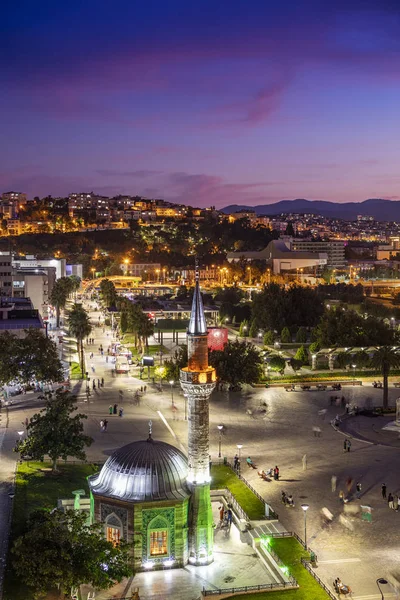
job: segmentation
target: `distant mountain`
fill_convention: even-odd
[[[283,213],[311,213],[333,218],[340,218],[346,220],[355,220],[357,215],[370,216],[379,221],[400,221],[400,201],[395,201],[380,199],[369,199],[359,203],[338,203],[323,201],[312,201],[304,199],[297,199],[293,200],[286,200],[271,204],[259,205],[254,207],[242,205],[230,205],[220,210],[227,214],[238,212],[244,210],[253,210],[259,215],[275,215]]]

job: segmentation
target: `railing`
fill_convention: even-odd
[[[254,494],[264,505],[267,504],[265,500],[254,488],[241,473],[237,473],[237,472],[229,461],[225,464],[230,467],[237,474],[239,478]],[[268,505],[269,507],[269,513],[268,518],[266,515],[265,518],[269,520],[274,519],[278,519],[278,514],[274,511],[270,505]]]
[[[301,558],[301,562],[303,565],[313,577],[317,582],[324,590],[332,600],[337,600],[337,597],[333,593],[319,577],[315,572],[313,568],[312,567],[310,562],[303,558]]]
[[[211,490],[211,497],[219,496],[222,495],[227,498],[229,502],[232,506],[234,510],[241,518],[247,520],[245,521],[250,521],[250,519],[246,512],[242,508],[228,488],[220,490]]]
[[[227,588],[215,589],[211,590],[207,590],[203,587],[202,594],[204,596],[213,596],[225,594],[233,594],[251,591],[255,591],[276,590],[289,587],[291,588],[297,586],[297,582],[294,578],[290,578],[289,582],[261,584],[250,586],[246,586]]]

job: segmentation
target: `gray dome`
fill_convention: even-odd
[[[176,448],[166,443],[152,440],[151,435],[148,440],[134,442],[120,448],[109,457],[99,473],[89,477],[89,485],[92,493],[125,501],[136,502],[183,499],[190,495],[186,482],[188,471],[187,461],[183,453]]]

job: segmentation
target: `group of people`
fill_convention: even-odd
[[[219,508],[218,507],[220,520],[219,522],[219,526],[221,529],[225,528],[229,531],[231,527],[233,519],[233,514],[231,506],[228,504],[227,510],[222,504]]]
[[[333,586],[335,590],[338,594],[348,594],[352,593],[352,591],[350,587],[342,583],[341,579],[337,577],[333,583]]]
[[[119,417],[123,417],[124,411],[123,407],[120,407],[118,410],[118,404],[116,403],[113,405],[110,404],[109,409],[109,414],[112,415],[119,415]]]
[[[295,507],[294,500],[292,494],[287,495],[286,492],[282,491],[281,496],[281,500],[284,505],[288,507]]]
[[[385,483],[382,483],[381,490],[382,494],[382,498],[388,502],[388,507],[393,510],[398,511],[399,509],[400,501],[400,497],[396,494],[392,494],[390,491],[388,495],[387,492],[387,487]]]
[[[102,432],[108,431],[107,430],[108,424],[108,420],[106,419],[100,421],[100,428]]]

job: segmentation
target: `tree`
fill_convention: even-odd
[[[140,351],[144,351],[144,347],[148,348],[148,338],[154,334],[154,323],[148,315],[142,309],[139,319],[137,331],[140,347]]]
[[[115,306],[117,299],[117,294],[115,288],[114,283],[108,279],[102,279],[100,283],[100,293],[102,297],[103,302],[106,307],[111,307]]]
[[[31,588],[36,597],[47,596],[49,592],[58,589],[64,598],[70,594],[72,588],[78,588],[83,584],[89,584],[98,589],[108,589],[133,573],[130,561],[130,545],[122,540],[116,547],[105,539],[102,524],[98,523],[91,525],[87,524],[87,513],[72,510],[62,511],[58,509],[50,512],[36,511],[30,515],[26,532],[15,540],[12,550],[12,561],[16,573],[27,586]]]
[[[303,344],[307,342],[307,331],[305,327],[299,327],[296,334],[296,342],[299,343]]]
[[[352,363],[352,359],[350,355],[346,352],[339,352],[336,356],[336,366],[340,369],[346,369],[347,366]]]
[[[278,355],[273,355],[270,357],[269,364],[270,368],[274,371],[278,372],[282,375],[284,374],[285,366],[286,368],[286,363],[285,359]]]
[[[311,343],[309,347],[309,351],[311,354],[315,354],[318,353],[321,348],[319,342],[315,341]]]
[[[255,319],[253,319],[250,326],[249,335],[252,338],[256,338],[259,330],[258,329]]]
[[[27,430],[27,438],[21,442],[17,444],[16,450],[24,454],[29,454],[36,460],[43,461],[44,456],[48,455],[52,461],[52,470],[56,471],[58,458],[65,460],[70,456],[84,461],[86,457],[84,447],[92,445],[93,439],[83,433],[83,419],[87,419],[86,415],[80,413],[70,416],[77,408],[76,397],[67,391],[57,389],[55,393],[49,392],[39,398],[45,401],[45,408],[31,417]]]
[[[362,350],[354,354],[352,361],[356,365],[358,369],[362,369],[368,367],[370,364],[370,358],[367,352],[366,352]]]
[[[400,356],[391,346],[381,346],[374,354],[371,361],[372,368],[381,373],[383,378],[383,409],[388,409],[388,378],[391,369],[400,367]]]
[[[275,332],[269,329],[264,333],[264,337],[263,339],[264,345],[270,345],[274,344],[275,338]]]
[[[84,359],[83,340],[88,337],[92,330],[88,313],[86,311],[81,304],[74,304],[72,309],[69,314],[68,321],[70,333],[77,339],[77,348],[80,362],[82,377],[84,373]]]
[[[240,325],[239,332],[239,336],[242,337],[247,337],[248,335],[248,322],[247,320],[243,320]]]
[[[290,331],[288,327],[284,327],[281,332],[281,342],[284,343],[291,343],[292,341],[292,337]]]
[[[395,332],[388,327],[382,320],[372,316],[365,318],[354,311],[330,308],[331,309],[325,312],[312,335],[322,348],[335,346],[342,347],[366,347],[372,345],[393,345],[395,338]]]
[[[7,332],[0,334],[0,385],[8,384],[12,381],[17,381],[22,384],[29,384],[35,381],[47,383],[54,382],[59,382],[63,380],[63,370],[61,362],[58,357],[57,349],[53,341],[45,336],[40,330],[32,329],[28,329],[26,333],[25,337],[21,339]]]
[[[308,352],[304,346],[300,346],[297,351],[294,358],[302,364],[300,365],[305,365],[309,364]]]
[[[56,311],[56,324],[59,328],[60,317],[60,313],[65,307],[67,300],[70,288],[70,284],[67,277],[62,277],[55,282],[51,292],[50,299],[51,305],[55,307]]]
[[[257,382],[261,376],[262,362],[261,355],[254,345],[246,342],[237,340],[233,342],[229,341],[225,346],[223,350],[214,350],[209,353],[209,362],[216,370],[219,382],[229,384],[231,390],[239,390],[242,383],[252,384]]]
[[[176,350],[172,359],[166,359],[164,362],[165,371],[164,376],[166,380],[170,380],[179,381],[180,375],[180,369],[186,367],[188,363],[188,358],[187,345],[182,345]]]
[[[290,361],[290,365],[295,373],[300,370],[303,365],[303,362],[300,360],[295,359],[297,358],[292,358]]]
[[[127,331],[128,327],[128,317],[127,312],[126,310],[122,310],[119,324],[121,333],[123,334]]]

